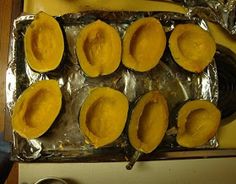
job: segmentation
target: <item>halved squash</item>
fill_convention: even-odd
[[[128,130],[128,134],[131,145],[137,150],[145,153],[149,153],[153,151],[159,145],[163,138],[167,129],[168,125],[168,119],[169,115],[167,103],[164,97],[157,91],[151,91],[142,96],[135,107],[132,112],[131,118]]]
[[[53,123],[60,111],[61,107],[62,99],[61,101],[62,95],[57,81],[53,80],[43,80],[32,85],[24,91],[18,99],[13,110],[12,121],[12,125],[13,129],[20,135],[25,138],[30,139],[36,138],[44,134],[50,127]]]
[[[26,59],[30,67],[34,70],[40,72],[45,72],[56,69],[60,63],[64,52],[64,41],[62,32],[59,23],[52,17],[43,12],[39,12],[35,17],[35,18],[26,30],[24,38],[24,46]]]
[[[185,147],[192,148],[197,147],[203,145],[209,141],[216,133],[220,123],[221,118],[221,114],[220,112],[214,104],[208,101],[204,100],[193,100],[195,101],[190,101],[184,104],[181,108],[178,113],[177,122],[178,129],[177,136],[177,140],[178,144]]]
[[[80,113],[79,122],[80,120],[80,128],[85,137],[91,145],[92,144],[95,148],[98,148],[111,143],[117,139],[121,134],[125,126],[126,121],[128,112],[128,101],[125,95],[118,91],[108,87],[98,87],[91,91],[91,93],[85,100],[81,108]]]
[[[166,36],[161,24],[156,18],[152,17],[148,17],[146,18],[142,18],[136,21],[129,26],[125,34],[123,41],[123,50],[122,61],[125,66],[139,72],[144,72],[149,70],[156,66],[159,63],[160,59],[164,52],[166,44]]]
[[[216,45],[214,40],[209,33],[198,26],[194,24],[180,24],[176,26],[174,30],[171,34],[169,41],[169,47],[172,55],[177,64],[186,70],[190,71],[191,72],[199,73],[203,71],[213,59],[214,55],[216,51]]]
[[[83,70],[88,76],[92,77],[96,77],[102,75],[107,75],[113,73],[118,67],[120,63],[121,57],[121,42],[119,34],[114,28],[101,20],[98,20],[92,23],[91,23],[82,29],[78,36],[76,44],[76,50],[79,62]]]

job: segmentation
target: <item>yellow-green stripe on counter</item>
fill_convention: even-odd
[[[158,1],[132,0],[49,0],[51,1],[45,0],[25,0],[24,3],[24,12],[32,14],[35,14],[39,12],[39,11],[43,11],[51,15],[61,15],[67,13],[74,13],[82,11],[91,10],[97,10],[118,11],[163,11],[183,13],[183,14],[187,13],[187,9],[180,5],[169,2]]]

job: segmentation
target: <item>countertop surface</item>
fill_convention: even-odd
[[[41,178],[53,176],[64,179],[71,184],[100,184],[104,183],[121,184],[158,184],[156,183],[165,184],[236,184],[236,158],[215,158],[213,159],[205,159],[183,160],[154,161],[144,162],[137,162],[132,171],[126,170],[125,165],[128,164],[124,162],[112,163],[75,163],[53,164],[19,164],[20,173],[19,178],[19,183],[30,184],[35,182]]]

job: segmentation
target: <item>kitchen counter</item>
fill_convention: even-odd
[[[126,163],[122,162],[114,163],[77,163],[55,164],[19,164],[20,172],[19,179],[20,183],[29,184],[36,182],[38,179],[50,176],[58,177],[64,179],[71,184],[99,184],[103,183],[122,184],[158,184],[156,183],[165,184],[185,184],[189,183],[194,184],[236,184],[236,158],[218,158],[216,159],[200,159],[157,161],[141,162],[137,163],[131,171],[126,170],[125,167]]]

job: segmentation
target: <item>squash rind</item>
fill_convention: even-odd
[[[208,101],[204,100],[193,100],[195,101],[190,101],[185,103],[181,108],[178,113],[177,123],[178,129],[177,136],[177,140],[178,144],[185,147],[192,148],[204,145],[206,143],[215,135],[219,126],[221,118],[221,114],[220,112],[214,104]]]
[[[100,20],[98,20],[85,26],[80,32],[77,39],[76,46],[76,50],[77,56],[79,60],[80,65],[85,73],[90,77],[94,77],[111,74],[119,67],[121,60],[121,42],[119,34],[117,30],[110,25]]]
[[[191,72],[199,73],[203,71],[209,64],[213,59],[214,55],[216,51],[216,45],[214,40],[211,36],[210,33],[204,30],[198,26],[194,24],[178,24],[173,31],[169,39],[169,47],[172,55],[176,63],[183,68]]]
[[[163,138],[167,129],[168,125],[168,121],[169,115],[167,102],[160,92],[156,91],[151,91],[142,96],[141,98],[137,103],[135,107],[132,112],[128,130],[128,134],[131,145],[137,150],[145,153],[149,153],[153,151],[159,145]]]
[[[27,28],[24,38],[24,47],[26,59],[30,67],[34,70],[38,72],[47,72],[56,69],[59,65],[62,59],[64,51],[64,40],[63,36],[62,31],[58,22],[52,17],[43,12],[39,12],[35,17],[35,18]]]
[[[93,89],[89,95],[85,100],[81,108],[80,113],[79,119],[80,125],[80,129],[84,135],[86,140],[96,148],[104,146],[111,143],[117,139],[121,134],[125,126],[126,121],[128,112],[128,101],[125,95],[118,91],[114,89],[107,87],[98,87]]]
[[[32,85],[24,91],[18,99],[13,110],[12,120],[12,124],[13,130],[23,137],[27,139],[32,139],[37,138],[44,134],[50,127],[53,123],[60,111],[62,102],[62,95],[57,81],[53,80],[43,80]]]
[[[123,41],[123,46],[122,63],[128,68],[132,69],[136,71],[143,72],[148,71],[156,66],[159,62],[164,52],[166,44],[166,36],[161,24],[156,18],[152,17],[148,17],[146,18],[142,18],[136,21],[129,26],[125,34]]]

